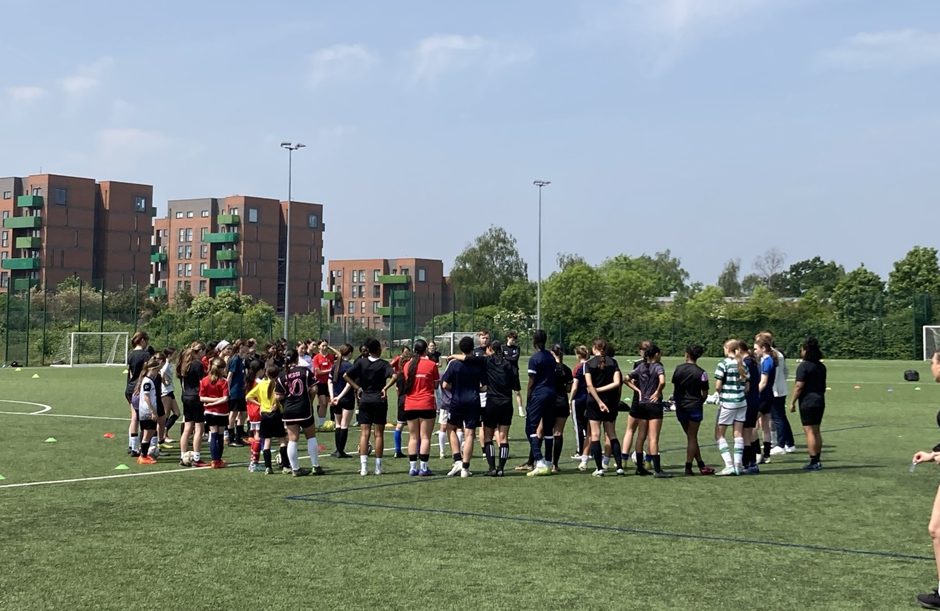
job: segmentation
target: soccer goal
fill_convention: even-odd
[[[940,326],[936,325],[925,325],[923,328],[923,357],[926,362],[932,359],[934,353],[940,350]]]
[[[92,366],[124,366],[129,347],[129,334],[125,332],[71,332],[65,337],[63,346],[55,356],[51,366],[69,367]]]

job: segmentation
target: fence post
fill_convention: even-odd
[[[134,291],[133,306],[133,310],[132,331],[136,332],[138,323],[138,303],[139,293],[137,285],[135,281],[132,286]]]
[[[99,333],[103,333],[104,323],[105,298],[104,285],[104,281],[102,278],[101,283],[101,298],[99,322]],[[103,336],[99,334],[99,362],[103,361]]]
[[[10,281],[6,295],[5,329],[4,363],[8,362],[9,343],[10,327],[9,323],[10,317],[10,302],[12,301],[13,291],[13,283]]]
[[[29,367],[29,351],[30,329],[30,319],[31,289],[27,287],[26,292],[26,336],[25,347],[26,351],[25,362],[25,366]]]
[[[78,312],[77,331],[81,333],[82,312],[83,290],[83,280],[79,277],[79,289]]]
[[[42,327],[41,366],[45,365],[44,359],[47,346],[47,303],[48,292],[44,288],[43,293],[43,304]]]

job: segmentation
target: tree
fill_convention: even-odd
[[[479,236],[457,256],[451,275],[451,280],[463,302],[472,302],[476,308],[499,303],[501,293],[514,282],[527,280],[527,266],[518,251],[516,239],[502,228],[491,226],[485,233]]]
[[[602,276],[596,269],[586,264],[575,264],[551,275],[543,284],[543,315],[546,328],[555,329],[561,328],[570,343],[588,343],[597,335],[604,331],[598,327],[600,321],[605,320],[599,315],[604,300],[605,286]]]
[[[920,294],[928,294],[936,298],[940,297],[940,265],[938,265],[938,252],[935,248],[916,246],[906,254],[904,258],[894,263],[894,268],[890,273],[888,279],[888,296],[893,308],[910,308],[915,297]]]
[[[754,262],[754,268],[766,287],[773,292],[780,280],[779,275],[783,270],[786,256],[783,252],[776,248],[770,248],[762,255],[757,257]]]
[[[742,295],[747,296],[752,295],[757,287],[765,284],[765,279],[759,275],[752,272],[744,277],[741,282],[741,289]]]
[[[527,281],[517,281],[509,285],[502,293],[499,300],[499,305],[503,310],[530,314],[536,311],[536,283]]]
[[[574,253],[569,253],[559,252],[556,256],[556,263],[560,271],[563,270],[571,265],[578,264],[587,264],[584,258]]]
[[[884,283],[878,275],[862,266],[845,275],[834,288],[831,299],[834,307],[841,318],[851,322],[867,321],[884,316]]]
[[[836,285],[845,275],[845,269],[833,261],[824,262],[818,255],[811,259],[798,261],[791,265],[788,270],[781,275],[781,283],[778,288],[781,295],[793,297],[800,297],[810,289],[816,289],[817,294],[823,297],[830,296]]]
[[[686,283],[689,277],[688,272],[682,268],[680,259],[671,256],[670,249],[655,253],[652,257],[645,255],[639,257],[640,261],[648,265],[655,278],[654,290],[658,296],[665,296],[675,291],[681,294],[686,294],[689,288]]]
[[[728,261],[718,278],[717,285],[722,291],[724,296],[733,297],[738,297],[742,296],[742,287],[739,278],[741,261],[736,258]]]

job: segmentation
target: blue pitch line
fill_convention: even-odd
[[[349,506],[460,517],[465,517],[558,527],[610,532],[676,539],[767,546],[815,552],[875,557],[904,560],[930,561],[935,559],[931,556],[924,556],[892,552],[861,550],[813,545],[741,538],[728,536],[691,534],[603,525],[570,521],[520,517],[497,514],[438,509],[330,499],[309,495],[302,497],[286,497],[291,500]]]

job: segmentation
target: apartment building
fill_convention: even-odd
[[[443,274],[443,264],[442,260],[412,258],[387,259],[330,260],[328,264],[328,288],[323,297],[331,304],[331,320],[345,327],[353,324],[379,329],[389,328],[394,322],[406,319],[416,327],[422,327],[433,317],[451,308],[450,290]]]
[[[283,312],[288,205],[275,199],[237,195],[229,197],[173,200],[168,203],[168,216],[154,221],[151,294],[171,299],[184,290],[194,295],[217,295],[225,291],[235,291],[263,300]],[[303,313],[320,310],[322,295],[323,208],[321,204],[294,201],[290,206],[291,248],[290,258],[289,307],[291,313]]]
[[[76,277],[107,290],[115,290],[135,285],[146,286],[150,270],[152,219],[155,214],[152,199],[153,188],[149,185],[111,181],[97,182],[93,179],[49,174],[39,174],[25,177],[0,178],[0,214],[3,218],[0,233],[0,291],[23,290],[32,287],[53,288],[67,278]]]

